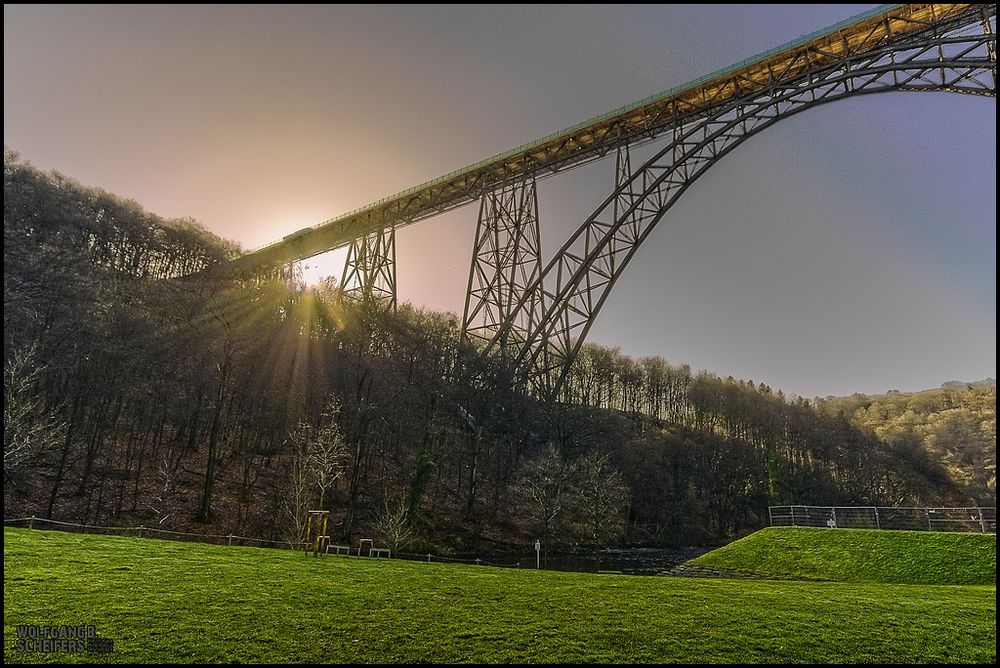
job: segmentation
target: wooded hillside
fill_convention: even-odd
[[[558,402],[542,403],[511,386],[497,365],[477,363],[474,351],[461,342],[457,317],[402,305],[397,312],[351,302],[334,283],[306,288],[293,272],[233,280],[185,275],[239,251],[191,221],[165,220],[113,195],[40,170],[4,152],[5,513],[101,524],[142,523],[149,526],[280,539],[296,537],[305,508],[330,508],[339,536],[378,535],[399,546],[451,549],[492,542],[520,544],[544,533],[552,543],[695,544],[752,531],[765,524],[768,504],[940,504],[964,502],[981,478],[964,476],[963,457],[977,457],[945,443],[954,434],[976,433],[982,444],[996,437],[978,421],[938,411],[950,426],[919,435],[929,447],[853,425],[854,412],[787,397],[765,385],[702,373],[655,358],[635,360],[605,347],[586,345]]]

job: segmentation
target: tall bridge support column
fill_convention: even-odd
[[[395,242],[395,226],[389,226],[380,231],[357,238],[350,243],[342,280],[343,295],[347,298],[365,302],[388,303],[394,311],[397,304]]]
[[[481,199],[462,326],[463,338],[473,342],[488,342],[500,333],[498,352],[502,356],[516,353],[529,332],[537,326],[543,306],[541,293],[522,301],[528,287],[537,282],[541,274],[540,240],[536,183],[533,176],[509,180],[496,189],[484,192]]]
[[[519,341],[521,348],[516,354],[533,358],[532,366],[521,367],[521,373],[532,388],[546,396],[558,391],[566,361],[561,351],[567,350],[586,333],[581,330],[587,325],[579,316],[593,307],[593,295],[609,287],[627,250],[637,244],[642,231],[641,218],[630,210],[630,204],[638,194],[632,176],[630,148],[624,143],[617,147],[614,180],[615,193],[611,202],[615,218],[625,220],[617,230],[608,224],[598,221],[586,229],[582,252],[585,257],[596,252],[590,272],[584,278],[585,285],[575,304],[569,304],[554,314],[559,321],[558,325],[546,329],[543,319],[545,312],[543,307],[536,321],[537,330],[531,329]],[[543,295],[541,302],[550,305],[562,298],[556,289],[582,259],[571,253],[560,253],[561,261],[556,267],[556,277],[547,283],[540,277],[538,285],[531,288]],[[535,331],[541,331],[541,336],[533,336]],[[511,311],[516,313],[516,304]]]

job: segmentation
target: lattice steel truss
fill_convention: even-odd
[[[761,88],[759,81],[749,82],[744,95],[735,81],[736,90],[719,91],[717,105],[706,99],[703,115],[677,123],[669,134],[669,142],[630,175],[627,157],[619,152],[617,188],[566,242],[524,294],[486,346],[486,355],[504,346],[513,332],[541,302],[545,304],[542,318],[531,317],[537,324],[528,332],[515,363],[519,373],[541,393],[557,393],[590,328],[613,287],[643,241],[683,193],[700,176],[741,143],[780,120],[820,104],[859,95],[890,91],[943,91],[995,97],[995,34],[990,22],[995,19],[995,5],[984,5],[951,21],[932,22],[922,29],[897,36],[889,29],[867,49],[852,53],[831,63],[811,62],[808,50],[784,64],[785,70],[772,70],[770,84]]]
[[[484,355],[500,354],[540,392],[557,393],[571,364],[608,295],[642,242],[688,187],[731,150],[774,123],[813,106],[858,95],[890,91],[944,91],[996,97],[995,5],[915,3],[880,7],[678,87],[479,162],[295,234],[231,261],[228,271],[251,272],[352,244],[343,280],[353,296],[395,299],[394,229],[482,199],[464,323],[469,339],[479,339]],[[527,213],[519,205],[530,183],[534,203],[534,181],[618,152],[617,177],[614,190],[540,271],[533,269],[529,259],[537,254],[537,205]],[[634,170],[630,168],[627,147],[667,141],[650,159]],[[518,216],[530,218],[531,240],[511,221]]]
[[[524,302],[523,307],[515,311],[527,288],[539,279],[541,268],[541,257],[536,183],[534,177],[523,177],[506,182],[498,188],[485,192],[481,199],[463,320],[463,336],[470,340],[488,342],[495,336],[500,325],[505,323],[509,325],[498,342],[500,352],[516,355],[524,343],[525,335],[537,326],[543,306],[539,292]]]
[[[389,226],[378,232],[367,234],[352,241],[349,247],[342,280],[343,294],[346,298],[368,302],[378,302],[388,304],[394,310],[397,303],[395,245],[395,226]]]
[[[680,126],[713,115],[720,104],[729,103],[827,67],[835,67],[857,56],[930,30],[943,31],[986,21],[995,14],[995,5],[915,3],[879,7],[688,83],[492,157],[332,219],[232,260],[229,271],[240,272],[302,259],[348,244],[358,237],[378,232],[390,225],[407,226],[479,199],[482,194],[511,179],[530,174],[540,179],[613,154],[622,143],[634,146],[660,139]]]

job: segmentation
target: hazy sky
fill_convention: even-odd
[[[34,164],[135,199],[160,216],[193,216],[213,231],[250,248],[691,79],[865,10],[871,5],[639,6],[4,6],[4,143]],[[950,94],[888,93],[826,105],[784,121],[735,150],[689,190],[645,243],[612,294],[591,333],[590,340],[740,378],[749,378],[804,396],[910,390],[996,375],[996,100]],[[436,309],[462,312],[477,210],[468,206],[397,233],[399,298]],[[613,181],[613,159],[539,182],[543,253],[550,255],[608,193]],[[343,254],[325,262],[339,278]]]

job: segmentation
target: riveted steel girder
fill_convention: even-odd
[[[390,225],[403,227],[477,200],[485,190],[491,190],[510,179],[528,174],[540,179],[613,154],[623,143],[632,146],[648,143],[673,132],[677,127],[711,116],[720,105],[727,104],[784,83],[795,81],[805,74],[844,63],[857,56],[916,35],[951,30],[980,20],[985,11],[995,14],[995,5],[913,3],[880,7],[692,81],[476,163],[293,234],[273,244],[251,251],[231,262],[233,272],[243,272],[303,259],[350,243],[359,237],[378,232]]]
[[[666,145],[626,178],[622,173],[620,155],[618,186],[558,251],[483,351],[491,355],[521,316],[520,311],[540,302],[547,305],[537,326],[528,334],[515,362],[519,374],[530,381],[538,392],[557,394],[572,362],[609,293],[643,241],[683,193],[698,178],[741,143],[780,120],[820,104],[859,95],[890,91],[943,91],[995,97],[995,35],[988,22],[995,19],[995,6],[983,5],[980,16],[969,16],[963,23],[933,24],[895,40],[888,30],[884,41],[834,63],[806,64],[794,78],[776,77],[772,86],[727,98],[698,120],[676,124]]]

